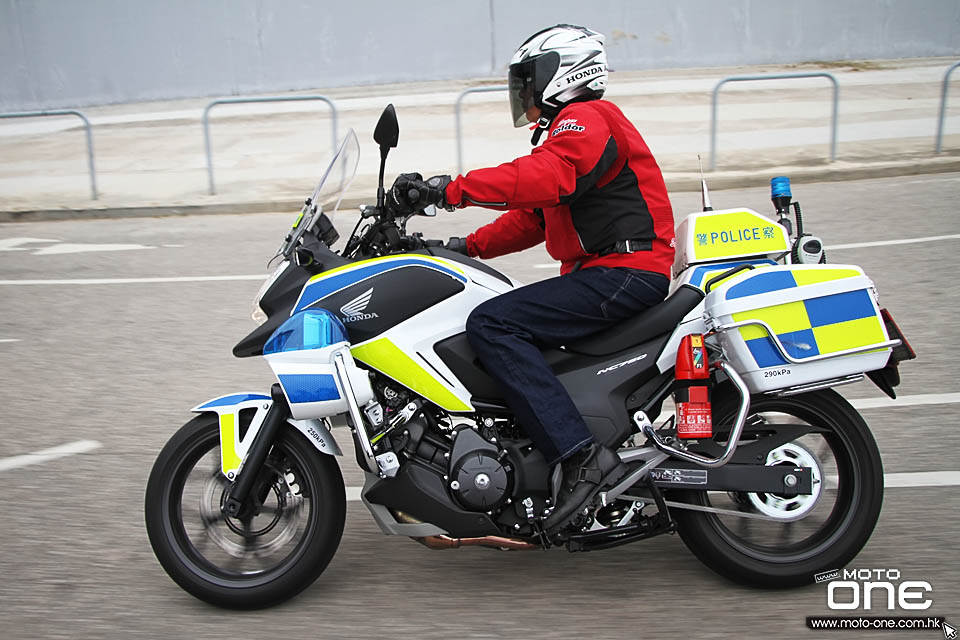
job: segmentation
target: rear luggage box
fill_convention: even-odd
[[[896,342],[891,341],[877,303],[874,284],[859,267],[847,265],[784,265],[751,271],[731,279],[712,289],[705,299],[706,326],[714,331],[726,357],[745,380],[753,394],[789,389],[826,381],[839,381],[885,367]]]

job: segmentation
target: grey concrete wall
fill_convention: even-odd
[[[362,0],[352,2],[277,0],[0,0],[0,111],[204,96],[212,96],[502,74],[512,52],[530,33],[556,21],[584,24],[608,35],[610,65],[616,69],[694,67],[798,61],[960,55],[960,1],[949,0],[551,0],[547,19],[542,3],[519,3],[514,0]]]
[[[956,0],[584,0],[565,3],[567,10],[558,15],[566,22],[587,25],[607,36],[608,58],[613,69],[676,68],[859,59],[946,56],[960,55],[960,3]],[[501,68],[509,61],[512,43],[519,44],[540,21],[540,10],[535,3],[517,3],[510,0],[493,0],[496,62]]]

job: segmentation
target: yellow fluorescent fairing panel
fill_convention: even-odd
[[[802,300],[764,308],[755,309],[733,314],[733,322],[740,322],[746,320],[761,320],[770,326],[776,334],[789,333],[811,328],[810,321]],[[744,340],[767,337],[767,331],[758,325],[751,325],[740,328],[740,332]]]
[[[802,299],[780,304],[744,310],[731,315],[733,321],[759,320],[765,322],[786,345],[795,344],[807,353],[796,353],[794,357],[822,355],[885,342],[887,338],[874,296],[870,289],[852,289],[830,293],[822,289],[825,285],[863,276],[863,271],[856,267],[807,265],[781,268],[777,285],[784,294]],[[762,326],[752,325],[739,328],[741,337],[756,349],[760,349],[759,339],[766,343],[767,331]],[[751,287],[751,282],[761,282],[754,289],[757,295],[767,295],[777,289],[763,285],[764,274],[750,274],[742,277],[743,287]],[[729,299],[742,300],[749,306],[750,289],[738,290],[736,285],[725,294]]]
[[[693,225],[692,242],[694,260],[699,261],[738,256],[766,254],[789,251],[789,242],[783,227],[752,211],[742,210],[738,211],[707,213],[697,215]]]
[[[833,353],[853,348],[885,342],[888,338],[879,318],[874,316],[818,327],[812,329],[821,354]]]
[[[220,430],[222,471],[224,475],[239,468],[241,459],[237,451],[239,442],[235,413],[223,413],[219,415]]]
[[[459,412],[472,411],[472,407],[463,402],[443,384],[411,358],[387,338],[378,338],[364,344],[350,348],[353,357],[399,382],[447,411]]]

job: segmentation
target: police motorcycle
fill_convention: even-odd
[[[376,206],[365,206],[346,244],[334,252],[338,234],[331,220],[356,169],[360,145],[351,130],[274,257],[281,261],[255,298],[253,318],[260,325],[234,347],[235,357],[264,356],[277,377],[269,393],[231,393],[195,406],[196,415],[163,447],[150,474],[145,499],[146,526],[154,553],[171,578],[196,598],[230,608],[259,608],[287,600],[314,582],[333,558],[343,531],[347,499],[330,420],[345,415],[366,480],[358,496],[385,534],[408,536],[435,550],[473,545],[514,551],[564,546],[572,552],[606,549],[674,531],[709,568],[741,584],[783,587],[811,583],[816,573],[846,565],[866,543],[878,519],[883,495],[883,473],[877,445],[865,421],[833,387],[868,378],[892,398],[899,380],[898,363],[915,356],[887,310],[879,308],[874,284],[857,266],[826,264],[820,239],[803,232],[802,215],[785,177],[772,180],[776,221],[745,208],[713,210],[704,184],[704,211],[688,215],[677,228],[677,254],[670,294],[664,302],[602,334],[544,353],[597,439],[617,450],[628,470],[615,486],[606,486],[560,531],[543,530],[561,488],[559,467],[549,468],[474,355],[464,335],[465,319],[476,305],[519,285],[511,277],[406,229],[410,215],[398,219],[384,205],[383,175],[387,154],[399,139],[397,119],[391,104],[384,112],[373,135],[382,153]]]

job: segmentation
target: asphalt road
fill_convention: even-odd
[[[220,611],[190,597],[169,580],[152,555],[142,521],[143,491],[153,458],[197,403],[231,391],[266,390],[273,380],[265,361],[232,359],[230,347],[251,329],[250,303],[261,282],[253,280],[108,284],[11,284],[7,281],[214,276],[260,274],[293,217],[290,213],[0,225],[0,407],[0,460],[80,440],[97,440],[103,447],[81,454],[0,472],[0,636],[8,638],[249,637],[502,637],[513,638],[820,637],[804,627],[805,616],[829,614],[824,585],[788,591],[763,591],[734,586],[703,567],[674,535],[587,555],[563,551],[502,553],[481,548],[432,552],[405,538],[383,537],[361,503],[350,501],[344,539],[326,574],[296,600],[266,611],[242,613]],[[831,261],[863,265],[921,357],[903,368],[902,396],[956,393],[957,309],[958,238],[920,243],[828,250]],[[833,245],[959,234],[960,174],[793,186],[809,229]],[[924,613],[960,622],[960,555],[957,487],[888,488],[879,527],[853,567],[899,569],[904,578],[932,583],[934,606]],[[880,444],[886,472],[959,470],[960,433],[955,403],[863,410]],[[494,260],[494,266],[527,283],[556,274],[542,249]],[[415,222],[430,237],[463,235],[493,216],[490,212],[464,211]],[[760,188],[713,193],[714,207],[745,206],[767,213],[769,193],[759,177]],[[673,198],[677,216],[699,209],[699,194],[678,194]],[[866,382],[842,390],[850,398],[876,398],[881,393]],[[359,486],[361,476],[350,454],[341,459],[347,485]],[[337,225],[348,232],[353,213],[340,215]],[[349,433],[339,428],[335,435],[348,450]],[[904,634],[909,637],[934,637],[930,631]]]

